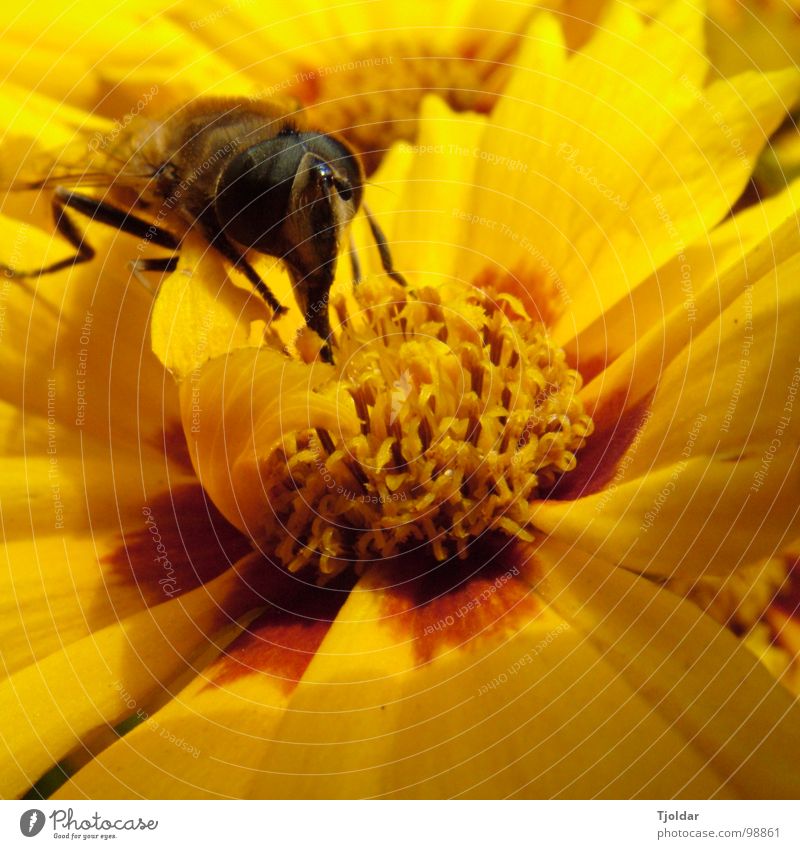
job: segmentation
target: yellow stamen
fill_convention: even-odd
[[[261,471],[274,516],[266,517],[264,543],[292,571],[313,564],[323,576],[331,576],[354,564],[361,571],[370,561],[387,558],[415,546],[426,545],[438,560],[465,555],[470,542],[489,530],[531,540],[530,504],[577,464],[575,454],[594,427],[577,396],[581,376],[566,364],[564,353],[549,341],[546,331],[502,296],[467,288],[444,295],[436,288],[424,288],[413,294],[393,284],[370,281],[357,290],[362,314],[347,317],[342,300],[333,304],[343,321],[336,347],[335,377],[318,389],[319,395],[354,408],[361,423],[360,433],[347,437],[319,429],[285,434],[282,445],[271,453]]]

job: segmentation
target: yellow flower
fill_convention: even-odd
[[[797,64],[800,54],[800,30],[797,25],[800,4],[795,0],[708,0],[701,4],[706,10],[705,33],[705,51],[710,61],[710,73],[724,77],[733,76],[746,70],[773,71]],[[558,12],[567,34],[568,41],[573,48],[583,46],[601,24],[602,18],[614,0],[548,0],[544,5]],[[665,5],[664,0],[632,0],[628,5],[638,10],[645,22],[658,17]]]
[[[355,236],[370,273],[353,294],[343,266],[334,288],[335,362],[312,362],[314,340],[291,315],[272,323],[199,242],[190,243],[154,302],[120,273],[130,255],[129,239],[115,236],[98,267],[74,272],[65,291],[39,281],[34,299],[6,289],[4,389],[8,472],[1,494],[7,544],[3,647],[9,675],[0,687],[4,724],[3,793],[14,795],[67,755],[75,772],[58,797],[190,796],[795,797],[800,789],[792,758],[800,727],[795,701],[740,639],[684,597],[701,580],[743,575],[798,533],[796,511],[798,271],[796,191],[728,217],[767,138],[800,94],[797,73],[748,74],[708,84],[702,48],[703,15],[690,3],[677,2],[651,23],[616,5],[583,50],[570,57],[555,17],[535,16],[500,101],[489,117],[456,114],[435,97],[424,102],[417,144],[395,146],[366,191],[409,286],[402,290],[383,276],[360,220]],[[284,275],[263,262],[268,284],[289,303]],[[13,259],[32,249],[28,237],[8,251]]]
[[[361,150],[368,165],[377,161],[381,150],[396,138],[412,138],[420,100],[427,91],[437,91],[457,109],[488,110],[507,77],[520,34],[537,4],[515,4],[499,0],[458,0],[437,11],[418,0],[402,3],[391,0],[351,4],[338,9],[318,0],[297,0],[284,10],[268,9],[254,0],[239,0],[221,6],[212,0],[170,3],[159,0],[124,0],[110,9],[94,0],[80,0],[66,7],[58,1],[24,6],[4,31],[4,54],[0,59],[0,77],[10,93],[17,86],[114,121],[113,131],[147,108],[163,110],[199,94],[294,100],[309,108],[309,119],[330,130],[341,130]]]
[[[775,70],[796,64],[800,58],[800,29],[797,24],[800,7],[796,0],[782,0],[776,3],[759,0],[709,0],[708,52],[714,71],[721,76],[729,76],[751,69],[764,71]]]
[[[706,51],[710,61],[710,73],[722,77],[730,77],[748,70],[764,72],[799,66],[800,62],[800,3],[793,0],[708,0],[705,29]],[[781,191],[800,174],[800,136],[797,131],[797,114],[788,118],[774,136],[754,169],[752,182],[739,203],[740,207]],[[553,0],[549,4],[561,14],[570,47],[581,47],[596,29],[604,12],[612,0]],[[663,6],[663,0],[634,0],[631,5],[639,11],[644,20],[650,20]]]

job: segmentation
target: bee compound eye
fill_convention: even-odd
[[[333,184],[342,200],[347,201],[353,200],[356,208],[360,206],[362,191],[362,172],[355,154],[340,141],[330,136],[323,134],[309,134],[310,138],[306,141],[307,148],[328,163],[334,176]]]
[[[335,186],[340,197],[343,201],[347,201],[351,200],[354,194],[352,186],[346,180],[339,180],[335,182]]]
[[[360,204],[362,191],[361,169],[355,156],[344,144],[329,136],[313,132],[287,132],[258,143],[235,155],[223,170],[217,185],[215,209],[219,224],[229,237],[250,248],[273,255],[279,255],[287,249],[281,238],[281,229],[289,212],[293,185],[304,158],[311,152],[317,160],[314,169],[319,178],[336,189],[342,201],[352,201],[356,210]]]
[[[247,246],[268,253],[273,253],[280,228],[287,215],[292,186],[303,152],[303,146],[296,135],[281,135],[253,146],[235,156],[222,172],[217,186],[215,209],[220,226],[234,239]]]

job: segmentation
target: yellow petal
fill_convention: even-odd
[[[286,434],[315,427],[350,434],[358,432],[359,422],[349,396],[340,404],[312,393],[316,384],[328,376],[330,367],[320,362],[311,367],[292,360],[267,347],[258,350],[246,349],[209,361],[181,385],[182,419],[191,457],[197,476],[215,504],[229,521],[251,537],[257,538],[264,523],[273,520],[265,484],[260,475],[261,465]]]
[[[297,691],[275,674],[288,655],[302,655],[328,625],[318,609],[301,635],[279,630],[286,617],[267,613],[239,659],[254,665],[232,680],[219,681],[220,661],[168,705],[86,767],[57,795],[102,798],[160,795],[306,798],[384,796],[439,798],[453,796],[504,797],[792,797],[790,756],[798,733],[797,707],[735,638],[672,593],[581,552],[548,541],[520,559],[520,551],[452,586],[435,577],[364,580],[352,593],[311,661],[299,660],[305,671]],[[260,651],[251,641],[256,634],[265,642]]]
[[[270,604],[263,613],[181,692],[151,716],[146,710],[137,711],[141,724],[86,765],[59,793],[59,797],[124,798],[148,797],[171,798],[207,797],[240,798],[246,795],[254,771],[260,770],[275,728],[283,714],[293,690],[317,650],[346,594],[340,590],[323,590],[284,578],[264,597]]]
[[[793,69],[766,76],[745,74],[730,81],[719,81],[702,92],[690,86],[696,101],[657,142],[657,150],[637,162],[634,190],[620,192],[630,207],[630,215],[611,222],[603,215],[600,235],[591,247],[599,251],[589,259],[589,244],[580,259],[588,260],[591,279],[587,281],[578,265],[562,272],[565,280],[579,279],[572,314],[564,316],[553,332],[560,338],[575,333],[628,293],[635,284],[720,220],[739,196],[770,133],[780,124],[800,93],[800,77]],[[609,279],[617,284],[607,286]]]
[[[796,65],[800,54],[800,36],[797,25],[797,5],[794,0],[778,3],[763,3],[758,0],[710,0],[708,7],[709,20],[707,28],[708,38],[708,53],[715,73],[724,76],[731,76],[744,70],[753,68],[763,71]]]
[[[739,267],[742,280],[748,271],[747,255],[761,242],[766,243],[787,219],[797,219],[797,211],[800,200],[800,182],[796,182],[779,195],[752,206],[727,220],[693,244],[685,247],[632,291],[629,298],[620,301],[597,318],[593,323],[563,346],[587,380],[603,369],[633,346],[633,342],[674,312],[680,313],[682,325],[691,327],[695,334],[703,328],[698,326],[697,298],[707,287],[716,285],[717,279],[733,273]]]
[[[3,671],[6,675],[146,606],[183,594],[219,572],[248,549],[246,541],[220,518],[204,498],[198,484],[180,485],[181,475],[176,473],[173,490],[136,491],[137,465],[119,463],[113,468],[119,482],[126,481],[115,499],[109,499],[107,486],[83,492],[79,479],[67,478],[63,465],[56,476],[48,460],[4,461],[8,477],[0,489],[0,504],[5,532],[1,574],[0,635],[3,645]],[[142,462],[156,468],[159,460],[154,452],[142,451]],[[85,462],[83,472],[109,473],[100,463]]]
[[[529,170],[511,181],[501,179],[496,168],[480,167],[475,177],[479,187],[469,211],[491,223],[473,230],[473,258],[458,265],[461,276],[476,279],[490,266],[481,256],[495,257],[495,276],[516,278],[546,317],[556,318],[554,337],[566,342],[628,294],[631,289],[723,217],[745,186],[757,154],[800,92],[800,77],[792,71],[769,76],[747,75],[703,89],[699,44],[703,18],[691,4],[671,4],[664,18],[644,28],[635,14],[618,10],[588,51],[565,63],[556,85],[524,54],[519,59],[525,70],[510,85],[482,144],[500,160],[525,163]]]
[[[129,447],[155,438],[178,419],[176,388],[164,379],[164,370],[150,351],[148,322],[153,296],[127,275],[127,265],[135,254],[135,240],[115,233],[113,245],[99,265],[92,263],[31,282],[19,281],[5,289],[4,311],[0,311],[5,365],[0,372],[0,398],[17,407],[24,405],[26,416],[53,417],[63,440],[77,445],[82,436]],[[90,225],[87,237],[94,244],[108,244],[108,230]],[[47,410],[49,393],[53,409]]]
[[[488,578],[479,576],[448,592],[432,578],[421,595],[410,582],[390,587],[365,579],[351,594],[296,691],[248,791],[248,796],[291,798],[387,796],[398,797],[613,797],[727,794],[724,781],[686,739],[621,673],[585,633],[542,601],[523,581],[507,558],[507,568],[498,563]]]
[[[794,766],[794,753],[800,738],[800,710],[790,695],[780,687],[742,643],[691,604],[654,584],[596,559],[574,547],[547,542],[535,553],[545,577],[535,585],[542,596],[584,633],[633,688],[657,710],[726,782],[724,791],[746,798],[795,798],[800,790],[800,777]]]
[[[731,329],[757,308],[763,311],[765,324],[777,329],[778,322],[790,332],[792,317],[787,315],[783,305],[793,303],[795,296],[793,281],[797,266],[796,245],[798,224],[796,213],[792,213],[765,238],[757,244],[738,262],[733,263],[718,279],[713,275],[705,287],[697,293],[693,301],[692,321],[688,321],[684,309],[675,309],[661,322],[655,324],[606,369],[602,371],[581,390],[581,397],[589,409],[598,413],[604,404],[633,407],[652,393],[666,364],[672,361],[686,347],[691,345],[693,337],[710,328],[720,325]],[[771,348],[774,343],[766,325],[762,330],[761,340]],[[753,356],[769,356],[757,350]],[[749,355],[737,357],[740,362]]]
[[[161,283],[152,316],[151,337],[153,351],[165,367],[180,381],[209,359],[240,347],[258,347],[262,340],[256,329],[271,320],[271,311],[251,287],[248,291],[233,284],[220,257],[194,237],[183,247],[177,271],[167,276]]]
[[[390,241],[395,266],[413,278],[422,274],[451,276],[453,264],[453,253],[468,242],[463,237],[471,222],[466,221],[469,197],[474,188],[472,175],[482,154],[479,144],[481,134],[487,123],[485,118],[469,113],[455,113],[437,98],[429,97],[424,100],[420,116],[420,131],[416,142],[411,146],[413,177],[404,176],[402,184],[403,193],[391,219],[384,218],[392,235]],[[388,191],[399,189],[381,182]]]
[[[511,250],[486,253],[507,258],[506,267],[514,267],[520,259],[543,265],[545,258],[571,288],[580,282],[564,275],[572,262],[584,278],[591,240],[598,244],[615,217],[624,227],[630,203],[629,192],[641,179],[640,168],[657,150],[658,141],[691,99],[686,87],[677,81],[680,73],[691,83],[700,84],[704,66],[700,47],[702,16],[688,4],[671,4],[664,21],[645,28],[637,14],[622,4],[613,4],[594,39],[568,62],[563,61],[563,38],[552,23],[541,17],[534,21],[516,72],[495,112],[496,119],[484,145],[501,157],[527,164],[526,178],[515,180],[516,185],[498,179],[497,170],[484,167],[478,173],[478,185],[489,189],[478,196],[485,216],[504,222],[511,229],[498,244]],[[584,256],[572,256],[583,243],[588,248]],[[647,127],[640,126],[643,114],[647,114]],[[532,243],[521,245],[523,235]],[[482,237],[479,246],[490,240]]]
[[[111,8],[99,9],[93,0],[82,0],[69,6],[53,4],[43,24],[43,7],[22,6],[4,32],[4,41],[9,47],[0,63],[0,74],[6,79],[51,96],[56,100],[118,118],[137,108],[137,103],[154,83],[161,103],[167,106],[176,95],[183,98],[209,90],[221,84],[228,94],[238,86],[235,68],[204,46],[194,33],[168,18],[161,0],[138,2],[124,0]],[[146,72],[141,71],[144,49],[147,53]]]
[[[595,416],[596,433],[580,457],[577,473],[557,487],[557,499],[579,498],[646,478],[649,473],[669,467],[680,476],[688,460],[707,457],[709,464],[748,463],[754,479],[736,478],[740,505],[759,496],[767,476],[773,478],[768,488],[777,493],[786,474],[791,475],[800,438],[794,411],[800,384],[800,362],[794,349],[799,314],[795,282],[800,262],[795,255],[781,262],[783,255],[793,253],[797,227],[793,215],[745,260],[736,263],[718,284],[711,282],[698,296],[693,305],[696,321],[687,324],[683,308],[674,310],[667,325],[658,325],[581,392]],[[737,492],[727,493],[728,509],[733,509]],[[610,494],[599,495],[595,507],[608,502]],[[759,535],[762,544],[770,547],[765,536]],[[636,509],[650,510],[644,501]]]
[[[800,533],[800,524],[793,498],[787,496],[800,486],[800,465],[795,461],[796,447],[786,449],[793,462],[789,468],[780,464],[764,473],[762,457],[739,459],[731,457],[685,459],[640,477],[609,486],[603,491],[570,501],[553,498],[535,504],[532,520],[535,526],[560,540],[571,542],[608,560],[618,559],[631,569],[663,577],[727,574],[739,566],[773,554],[785,540]]]
[[[619,462],[625,462],[626,475],[632,478],[688,457],[711,456],[718,460],[764,460],[770,472],[781,468],[780,476],[793,465],[800,442],[800,422],[794,414],[800,392],[800,362],[796,343],[800,330],[800,294],[795,283],[800,272],[800,258],[793,258],[776,269],[776,280],[768,278],[746,287],[744,293],[667,365],[660,376],[649,409],[648,421],[638,436],[636,451]]]
[[[0,756],[0,787],[5,797],[22,793],[50,766],[61,759],[92,729],[118,723],[131,712],[130,702],[143,706],[173,680],[208,643],[211,634],[242,615],[256,603],[254,591],[248,588],[246,577],[231,569],[211,582],[183,596],[135,614],[86,637],[20,671],[0,683],[0,707],[7,724]]]

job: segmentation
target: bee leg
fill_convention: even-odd
[[[155,290],[150,281],[146,278],[142,276],[142,272],[172,273],[177,269],[179,257],[175,254],[174,256],[162,258],[138,258],[129,262],[129,267],[132,273],[143,287],[153,295]]]
[[[323,274],[322,279],[317,279],[312,275],[304,274],[296,267],[287,262],[286,269],[291,281],[296,301],[303,315],[307,327],[319,336],[323,343],[319,353],[320,359],[324,362],[333,363],[333,354],[331,346],[335,339],[330,326],[329,313],[329,294],[332,282],[332,273],[330,263],[325,267],[329,273]]]
[[[76,255],[35,270],[21,271],[0,264],[0,269],[7,278],[30,278],[52,273],[89,261],[95,256],[95,250],[84,240],[84,235],[67,214],[67,209],[71,209],[95,221],[106,224],[126,233],[137,236],[159,246],[174,249],[178,247],[178,240],[170,233],[109,204],[58,186],[54,191],[51,206],[57,231],[77,250]]]
[[[179,257],[175,254],[174,256],[161,258],[139,258],[131,261],[129,265],[133,271],[146,272],[151,272],[172,273],[177,269]]]
[[[360,264],[354,239],[351,234],[349,253],[351,265],[353,282],[354,287],[360,283],[362,278]]]
[[[386,238],[383,232],[375,220],[367,206],[363,204],[363,208],[374,240],[378,249],[384,271],[396,282],[403,286],[407,285],[406,281],[402,275],[394,269],[391,254],[389,250]]]
[[[97,222],[105,224],[130,235],[136,236],[148,243],[173,250],[179,248],[180,242],[173,234],[147,221],[116,207],[109,203],[74,192],[62,187],[56,187],[54,195],[54,214],[56,214],[58,224],[60,219],[66,219],[59,211],[65,207],[69,207]],[[55,205],[60,201],[58,213]]]
[[[241,253],[230,243],[225,235],[217,229],[208,225],[201,219],[199,223],[209,243],[235,267],[241,271],[258,293],[274,312],[277,317],[287,312],[288,308],[280,303],[258,273]]]

